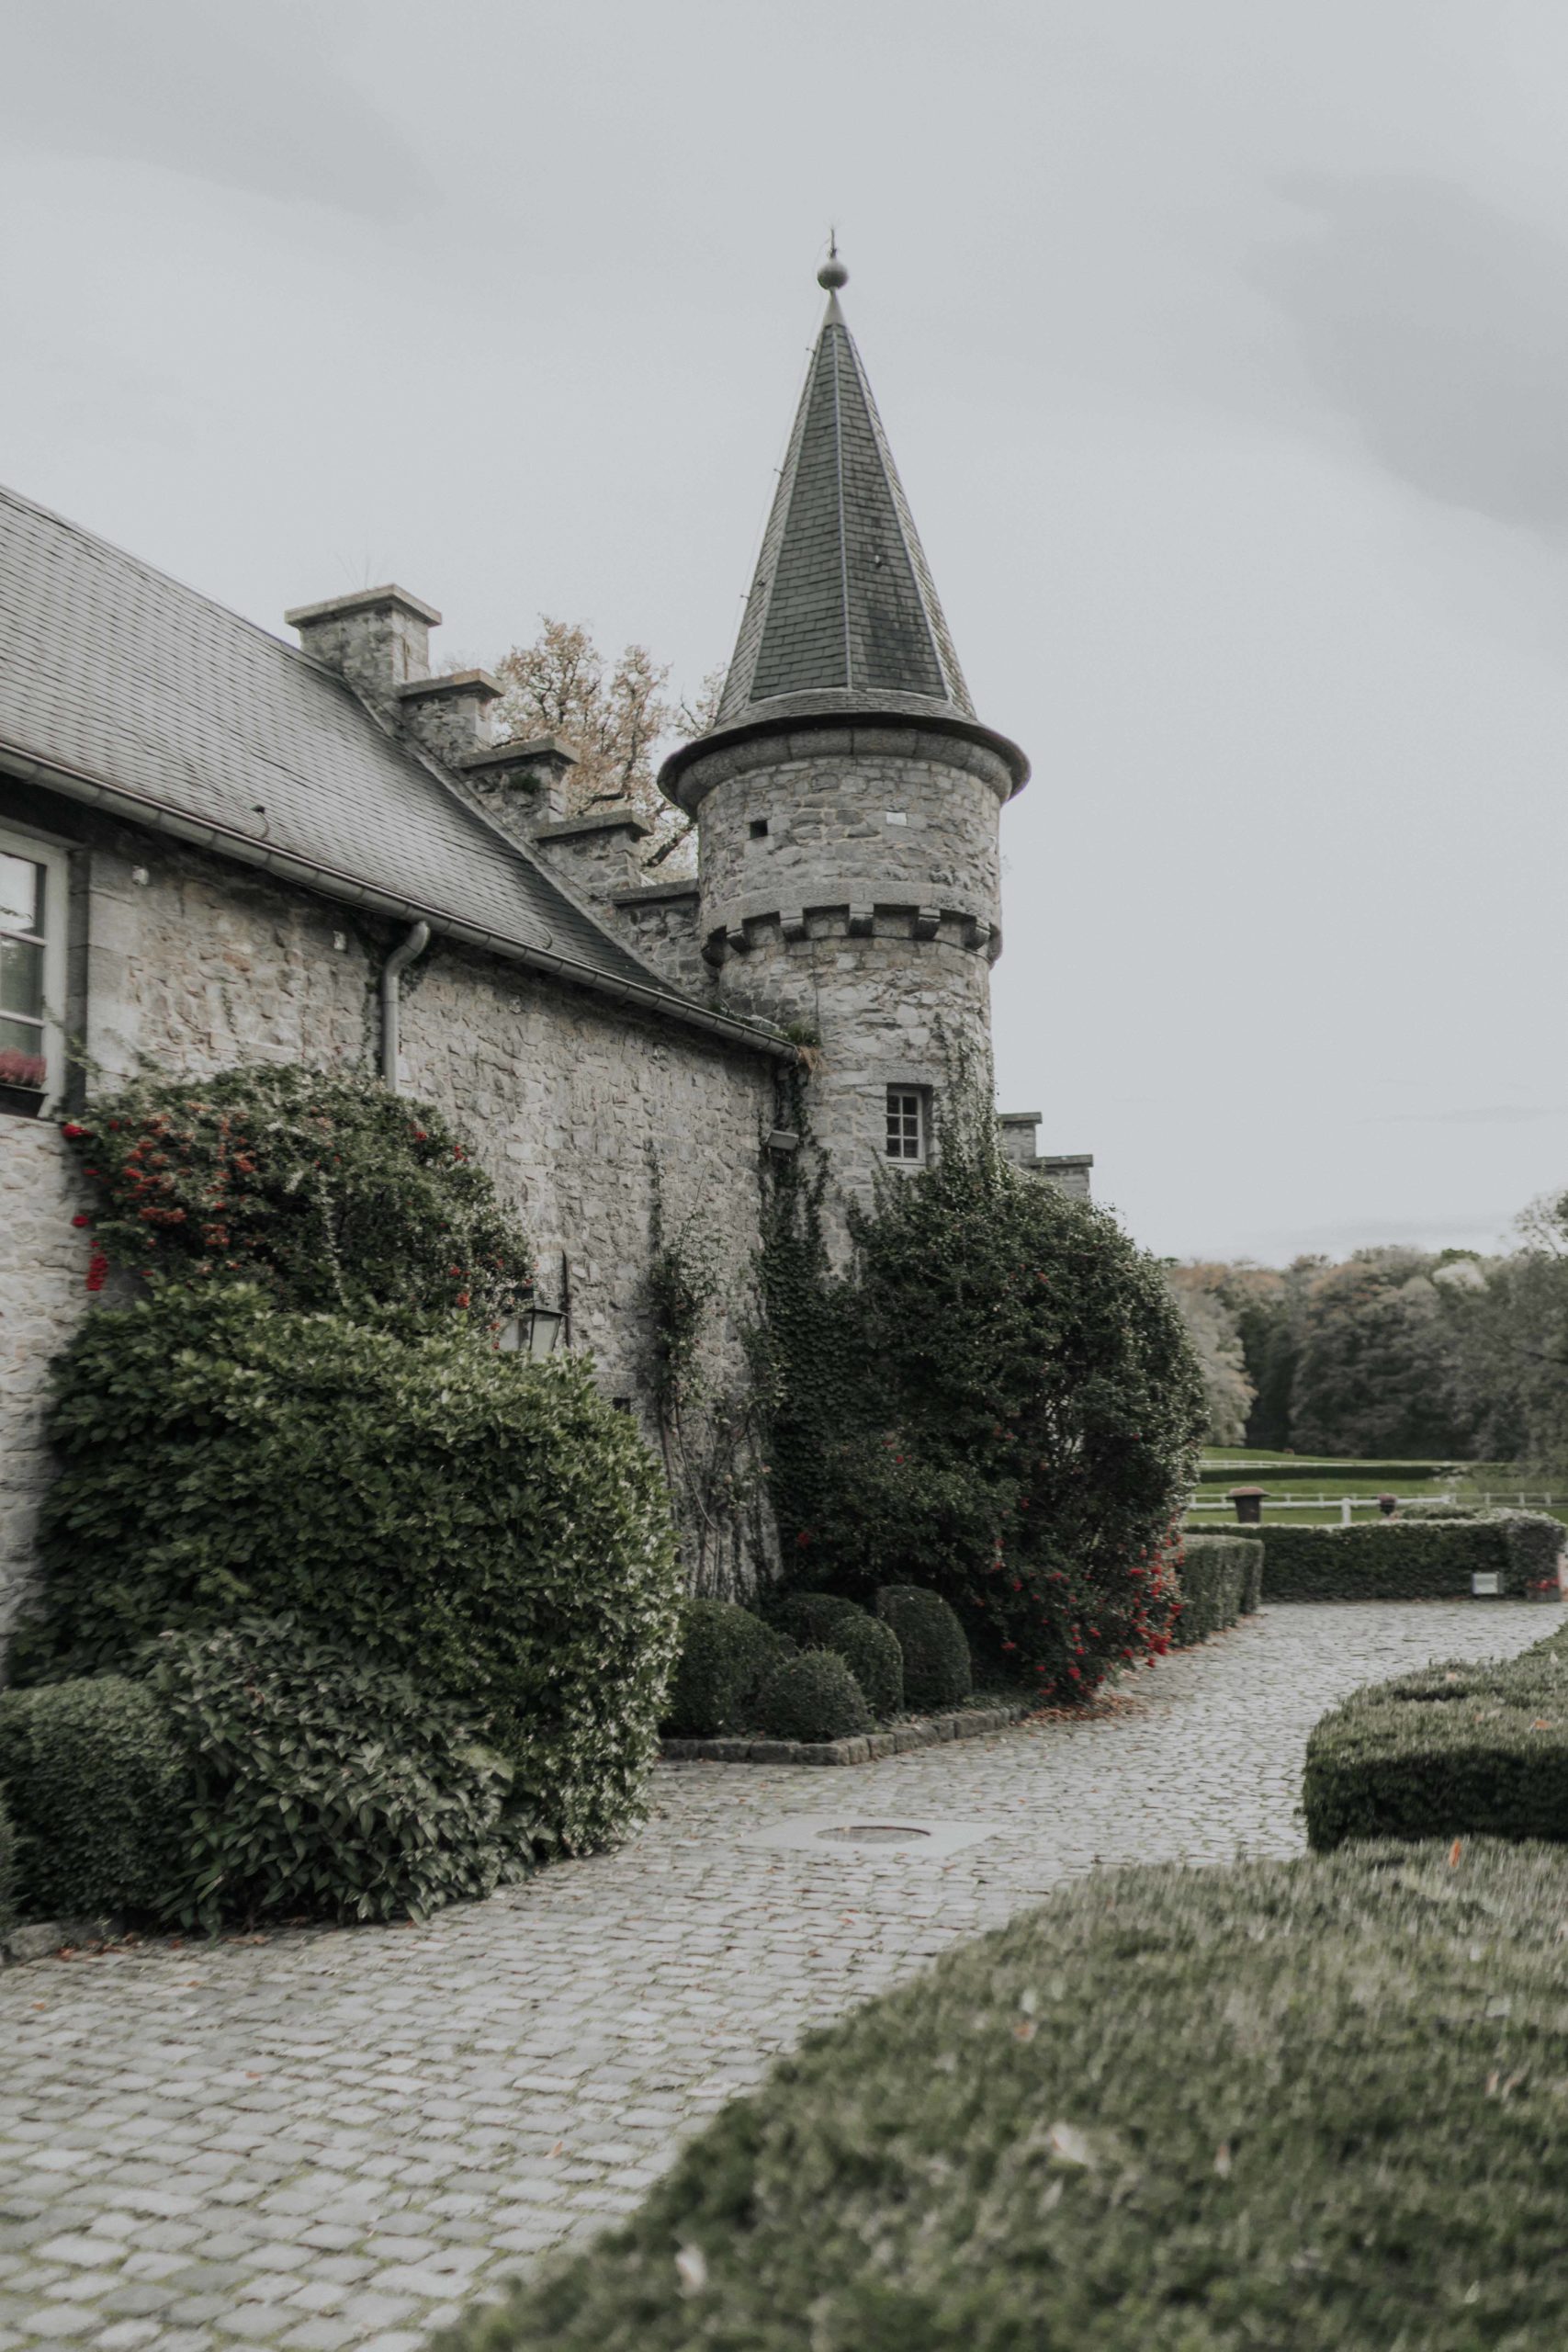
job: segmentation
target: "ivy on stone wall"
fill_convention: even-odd
[[[736,1295],[746,1288],[741,1269],[727,1268],[713,1239],[710,1221],[701,1206],[671,1224],[659,1158],[650,1148],[651,1199],[649,1261],[642,1288],[649,1331],[646,1371],[693,1593],[726,1600],[754,1589],[760,1564],[769,1556],[764,1485],[766,1470],[759,1444],[768,1402],[767,1370],[758,1345],[756,1305]],[[728,1313],[748,1363],[748,1376],[729,1380],[718,1376],[716,1323]]]

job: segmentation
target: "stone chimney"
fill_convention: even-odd
[[[476,669],[441,675],[410,678],[394,688],[399,715],[411,732],[437,758],[453,764],[462,764],[476,754],[483,759],[490,748],[490,707],[504,691],[490,673]]]
[[[535,739],[515,738],[474,748],[451,761],[452,773],[474,805],[513,841],[532,845],[540,828],[560,819],[564,807],[564,778],[577,758],[568,746],[552,736]]]
[[[441,624],[441,613],[396,585],[385,585],[288,611],[285,623],[299,631],[302,650],[313,659],[341,674],[369,700],[390,708],[401,686],[429,677],[429,629]]]
[[[1025,1169],[1033,1170],[1037,1158],[1037,1131],[1042,1122],[1042,1114],[1036,1113],[998,1114],[998,1125],[1002,1153],[1012,1163]]]
[[[542,823],[535,827],[533,842],[582,897],[607,909],[616,893],[634,888],[644,879],[637,854],[637,846],[652,830],[626,800],[607,803],[570,819]]]
[[[1091,1198],[1092,1154],[1038,1155],[1036,1132],[1042,1123],[1040,1113],[998,1114],[997,1122],[1002,1153],[1009,1161],[1024,1171],[1033,1174],[1072,1197],[1086,1199]]]

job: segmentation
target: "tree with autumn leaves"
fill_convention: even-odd
[[[585,814],[612,802],[627,801],[652,829],[644,847],[643,864],[649,869],[681,870],[690,856],[691,820],[662,797],[656,780],[660,757],[674,742],[705,732],[713,723],[724,678],[721,671],[706,677],[690,702],[671,695],[669,664],[657,663],[646,645],[629,643],[613,662],[599,650],[586,625],[541,615],[539,632],[529,645],[515,645],[493,667],[505,690],[498,711],[503,733],[520,737],[557,736],[577,755],[564,786],[568,814]]]

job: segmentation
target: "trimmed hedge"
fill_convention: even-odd
[[[481,1742],[456,1708],[419,1689],[412,1679],[330,1642],[310,1641],[291,1620],[251,1621],[211,1634],[166,1634],[154,1646],[150,1682],[186,1763],[175,1854],[157,1907],[164,1917],[214,1930],[222,1923],[308,1915],[349,1920],[423,1918],[450,1901],[486,1897],[502,1878],[521,1875],[531,1857],[531,1823],[508,1815],[512,1768]]]
[[[831,1650],[842,1657],[861,1688],[875,1721],[884,1722],[902,1713],[905,1703],[903,1661],[897,1637],[858,1603],[836,1593],[791,1591],[775,1596],[766,1605],[771,1621],[805,1648]]]
[[[531,1860],[531,1824],[509,1811],[510,1768],[448,1704],[421,1692],[405,1678],[328,1643],[310,1641],[288,1620],[247,1622],[209,1634],[167,1634],[149,1648],[145,1680],[110,1676],[48,1684],[0,1696],[0,1776],[18,1821],[21,1906],[32,1917],[122,1914],[204,1928],[299,1916],[383,1920],[422,1917],[448,1901],[488,1895],[503,1876],[519,1877]]]
[[[693,2142],[629,2221],[441,2339],[470,2352],[1235,2352],[1247,2346],[1318,2352],[1546,2347],[1568,2340],[1568,2265],[1562,2251],[1568,2141],[1561,2127],[1564,1860],[1540,1849],[1467,1844],[1453,1869],[1443,1851],[1376,1847],[1322,1860],[1097,1874],[817,2034]]]
[[[1568,1628],[1509,1661],[1431,1667],[1361,1690],[1318,1722],[1308,1741],[1303,1797],[1310,1844],[1324,1851],[1351,1838],[1488,1837],[1568,1842]]]
[[[682,1646],[660,1727],[673,1736],[705,1737],[722,1735],[751,1723],[761,1685],[773,1667],[796,1647],[788,1635],[774,1631],[754,1613],[733,1601],[695,1597],[685,1601],[682,1616]]]
[[[1239,1540],[1264,1545],[1263,1587],[1270,1602],[1468,1598],[1473,1572],[1497,1573],[1504,1595],[1517,1597],[1545,1583],[1554,1586],[1565,1533],[1561,1522],[1543,1514],[1501,1510],[1478,1519],[1417,1520],[1404,1518],[1345,1526],[1288,1526],[1278,1523],[1226,1531]]]
[[[958,1706],[973,1692],[973,1666],[967,1640],[956,1611],[937,1594],[920,1587],[884,1587],[875,1596],[876,1613],[894,1634],[902,1656],[905,1702],[912,1713],[935,1712]]]
[[[865,1699],[874,1720],[886,1723],[902,1713],[906,1702],[901,1649],[893,1630],[862,1609],[851,1615],[840,1617],[829,1625],[820,1645],[843,1658]]]
[[[1257,1547],[1227,1534],[1198,1534],[1184,1536],[1178,1575],[1182,1605],[1171,1633],[1175,1646],[1192,1646],[1235,1623],[1245,1607],[1249,1585],[1260,1574]]]
[[[756,1712],[760,1730],[773,1738],[818,1743],[865,1733],[873,1728],[872,1715],[864,1696],[845,1661],[831,1649],[813,1649],[784,1661],[772,1671],[761,1689]]]
[[[602,1844],[634,1818],[655,1747],[663,1691],[677,1650],[680,1586],[665,1483],[631,1420],[597,1394],[589,1363],[570,1354],[536,1364],[458,1337],[405,1340],[338,1317],[286,1313],[258,1287],[227,1283],[197,1292],[167,1287],[131,1308],[89,1317],[58,1362],[51,1432],[64,1466],[43,1508],[41,1613],[19,1646],[18,1667],[29,1679],[119,1668],[161,1631],[210,1631],[245,1613],[295,1616],[305,1630],[411,1672],[424,1690],[451,1700],[516,1767],[518,1798],[546,1836],[579,1851]]]
[[[865,1614],[860,1603],[834,1593],[812,1591],[788,1591],[771,1598],[764,1605],[768,1621],[804,1646],[827,1645],[831,1627],[845,1618]]]
[[[144,1683],[112,1675],[0,1693],[0,1782],[17,1830],[17,1899],[28,1915],[47,1918],[154,1911],[169,1887],[185,1777],[183,1758],[159,1700]]]

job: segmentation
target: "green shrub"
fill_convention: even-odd
[[[958,1706],[973,1690],[973,1667],[968,1645],[958,1614],[938,1594],[914,1586],[885,1586],[875,1596],[876,1613],[892,1630],[901,1652],[906,1704],[914,1713],[938,1712]]]
[[[831,1623],[821,1646],[839,1655],[849,1668],[875,1721],[886,1722],[902,1713],[905,1703],[902,1656],[893,1630],[862,1609]]]
[[[1287,2346],[1291,2352],[1533,2352],[1568,2339],[1568,2268],[1561,2250],[1568,2148],[1560,2127],[1564,1861],[1542,1850],[1467,1845],[1453,1870],[1443,1849],[1361,1849],[1329,1860],[1097,1873],[817,2033],[694,2141],[626,2223],[470,2317],[445,2343],[477,2352],[1230,2352]]]
[[[872,1717],[865,1698],[844,1660],[832,1650],[807,1650],[775,1666],[761,1686],[756,1710],[759,1731],[773,1738],[818,1743],[865,1733],[872,1728]]]
[[[1562,1523],[1543,1514],[1501,1511],[1474,1520],[1384,1520],[1347,1526],[1290,1526],[1271,1522],[1266,1527],[1229,1531],[1241,1540],[1263,1544],[1265,1591],[1270,1602],[1449,1599],[1471,1594],[1472,1573],[1499,1574],[1502,1593],[1517,1597],[1543,1585],[1554,1586],[1564,1533]]]
[[[96,1103],[86,1125],[65,1125],[97,1194],[92,1235],[101,1260],[164,1280],[199,1283],[239,1276],[262,1283],[280,1305],[305,1311],[334,1311],[411,1328],[457,1320],[482,1329],[513,1315],[532,1288],[532,1262],[525,1237],[498,1206],[491,1181],[439,1113],[363,1077],[265,1064],[232,1069],[204,1080],[151,1076]]]
[[[791,1591],[773,1596],[767,1604],[771,1620],[804,1647],[833,1650],[842,1657],[863,1690],[874,1718],[883,1722],[902,1712],[905,1702],[903,1664],[897,1639],[857,1602],[834,1593]]]
[[[1250,1576],[1258,1574],[1254,1556],[1259,1548],[1227,1534],[1189,1534],[1183,1539],[1179,1571],[1182,1607],[1173,1630],[1173,1640],[1179,1646],[1194,1645],[1235,1623],[1244,1608]]]
[[[803,1645],[827,1645],[831,1627],[840,1621],[864,1613],[858,1602],[837,1594],[813,1591],[788,1591],[770,1598],[764,1605],[769,1622]]]
[[[1432,1667],[1361,1690],[1319,1721],[1309,1737],[1303,1777],[1303,1802],[1310,1844],[1323,1851],[1351,1838],[1489,1837],[1568,1842],[1568,1628],[1510,1661]]]
[[[296,1616],[304,1630],[415,1674],[422,1689],[451,1700],[515,1766],[519,1807],[577,1851],[603,1843],[633,1815],[656,1747],[658,1716],[677,1644],[679,1585],[664,1482],[631,1421],[599,1396],[584,1359],[502,1357],[460,1336],[404,1340],[337,1317],[288,1315],[255,1286],[220,1284],[198,1290],[163,1287],[135,1307],[89,1317],[59,1361],[51,1429],[63,1467],[44,1505],[39,1612],[20,1649],[28,1677],[120,1667],[161,1631],[210,1631],[245,1613]]]
[[[107,1675],[0,1693],[0,1782],[16,1827],[17,1893],[23,1910],[36,1917],[70,1917],[153,1909],[167,1887],[183,1781],[182,1758],[158,1700],[142,1682]]]
[[[682,1613],[680,1655],[666,1703],[662,1729],[674,1736],[704,1737],[725,1734],[751,1724],[759,1688],[772,1667],[796,1646],[786,1635],[774,1631],[753,1612],[729,1600],[698,1598],[686,1600]]]
[[[925,1585],[955,1606],[975,1649],[1042,1693],[1086,1694],[1127,1659],[1167,1645],[1173,1597],[1159,1560],[1191,1480],[1207,1409],[1198,1365],[1161,1266],[1130,1241],[1109,1214],[1020,1172],[1000,1155],[987,1087],[959,1067],[945,1090],[941,1147],[929,1164],[879,1186],[874,1214],[855,1219],[853,1263],[840,1278],[827,1265],[810,1150],[772,1174],[761,1267],[775,1405],[768,1448],[781,1533],[800,1571],[866,1601],[888,1583]]]
[[[1242,1614],[1257,1613],[1261,1606],[1262,1588],[1266,1561],[1266,1548],[1260,1542],[1246,1544],[1246,1558],[1243,1570],[1241,1610]]]
[[[1490,1515],[1488,1507],[1475,1502],[1438,1500],[1418,1500],[1400,1505],[1399,1517],[1405,1521],[1475,1520]]]
[[[165,1917],[204,1927],[305,1915],[353,1920],[421,1918],[447,1902],[489,1895],[503,1873],[517,1876],[530,1852],[529,1823],[508,1816],[511,1767],[479,1741],[456,1708],[419,1689],[412,1679],[355,1656],[339,1644],[307,1638],[292,1619],[248,1620],[209,1634],[166,1634],[152,1647],[151,1684],[186,1761],[187,1780],[174,1863],[157,1906]]]

